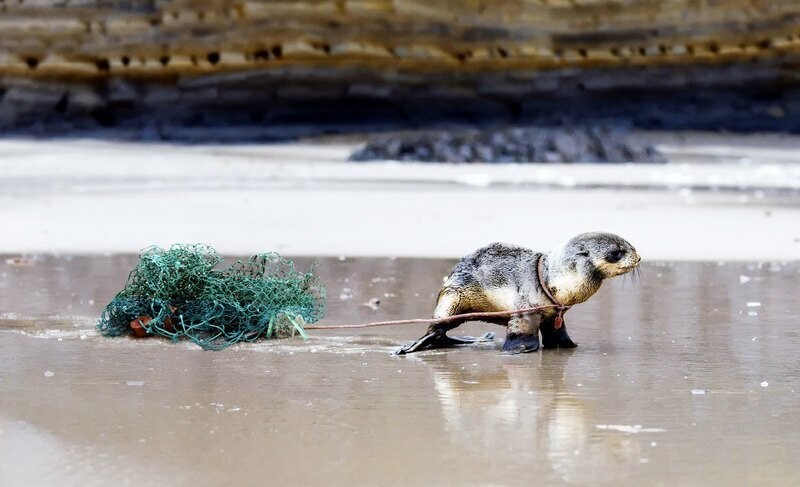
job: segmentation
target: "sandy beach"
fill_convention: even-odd
[[[627,236],[648,260],[800,260],[800,150],[783,140],[751,138],[751,144],[724,145],[725,139],[693,137],[660,141],[659,148],[670,156],[668,164],[528,164],[524,165],[474,164],[467,165],[345,162],[358,141],[305,142],[273,145],[196,146],[80,140],[70,141],[0,140],[0,218],[7,230],[0,234],[0,252],[133,253],[151,244],[166,245],[176,242],[205,242],[225,253],[244,254],[273,249],[288,255],[457,257],[491,241],[505,241],[545,250],[582,231],[605,230]]]
[[[667,164],[469,164],[349,163],[346,158],[362,142],[353,137],[261,145],[189,145],[133,143],[105,140],[0,140],[0,452],[0,485],[491,485],[794,485],[800,478],[794,460],[797,449],[797,282],[800,253],[800,146],[792,137],[646,134],[668,158]],[[491,241],[505,241],[546,250],[575,234],[595,228],[620,233],[643,255],[642,280],[612,279],[589,301],[570,310],[567,323],[579,347],[515,356],[499,354],[505,330],[485,323],[467,323],[456,334],[499,333],[496,340],[464,348],[395,356],[391,352],[422,333],[424,326],[315,331],[307,342],[298,337],[235,345],[221,352],[207,352],[186,341],[103,337],[94,328],[104,307],[123,286],[141,248],[182,242],[211,244],[229,258],[273,250],[295,259],[300,270],[314,267],[327,290],[327,313],[321,325],[429,317],[440,285],[457,258]]]

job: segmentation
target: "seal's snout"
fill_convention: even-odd
[[[620,270],[618,271],[621,273],[636,272],[641,261],[641,257],[635,250],[631,250],[628,256],[619,263]]]
[[[611,246],[604,252],[602,260],[596,264],[598,269],[601,270],[606,277],[612,277],[638,271],[638,266],[641,261],[641,257],[633,246],[621,239],[617,241],[613,242]]]

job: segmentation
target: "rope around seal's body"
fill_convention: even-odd
[[[554,325],[556,329],[560,329],[563,325],[563,313],[571,307],[565,306],[560,303],[551,292],[544,279],[543,274],[544,260],[544,256],[542,253],[537,260],[537,275],[540,286],[550,301],[556,306],[558,310]]]

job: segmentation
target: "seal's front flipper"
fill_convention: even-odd
[[[567,332],[565,324],[556,330],[555,325],[555,321],[551,319],[542,322],[540,329],[542,336],[542,347],[546,349],[554,348],[558,347],[563,348],[576,348],[578,345],[572,341]]]
[[[493,340],[495,336],[495,332],[488,332],[476,338],[467,336],[459,337],[448,337],[444,331],[435,331],[425,335],[416,341],[410,342],[395,352],[398,356],[427,349],[444,348],[460,345],[472,344],[473,343]]]
[[[413,353],[424,349],[429,347],[434,341],[436,337],[437,333],[429,333],[419,339],[407,343],[395,352],[396,355],[404,355],[409,353]]]
[[[567,333],[566,326],[562,325],[560,329],[556,330],[557,339],[557,343],[559,348],[576,348],[578,345],[573,341],[571,339]]]
[[[503,345],[503,352],[511,354],[526,353],[538,351],[540,344],[538,334],[525,334],[509,333],[506,337],[506,339]]]

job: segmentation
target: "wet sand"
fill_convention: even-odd
[[[103,306],[123,284],[135,256],[69,257],[31,256],[21,259],[0,259],[0,485],[361,485],[797,485],[800,481],[797,453],[800,445],[800,343],[797,263],[645,263],[639,284],[621,279],[610,281],[588,302],[571,310],[566,321],[580,348],[514,356],[498,354],[504,330],[488,323],[461,326],[465,335],[497,330],[498,341],[478,346],[397,357],[390,352],[424,331],[420,326],[316,332],[307,343],[297,338],[236,346],[221,352],[205,352],[190,344],[153,339],[105,339],[92,328]],[[329,290],[326,324],[429,316],[439,284],[453,260],[319,259],[318,270]],[[377,311],[361,304],[375,298],[382,300]],[[297,260],[303,269],[311,260]]]

